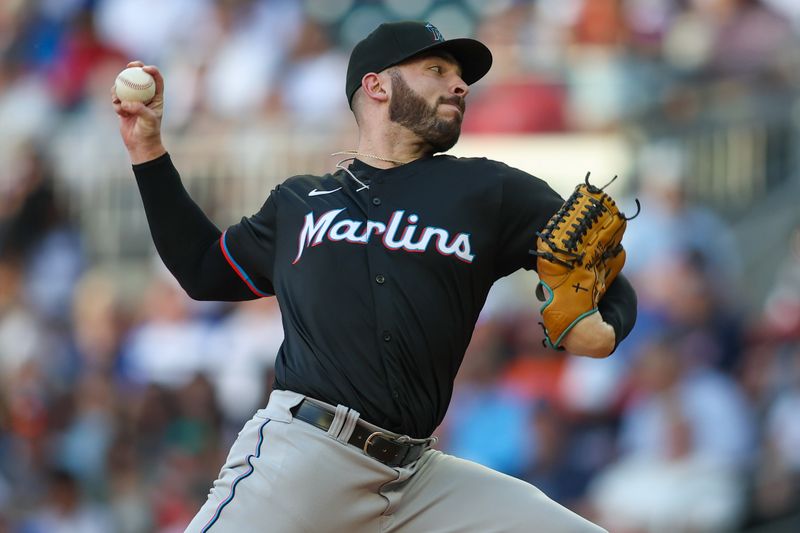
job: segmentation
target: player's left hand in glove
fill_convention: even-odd
[[[585,182],[578,185],[570,196],[548,222],[543,230],[537,233],[537,248],[530,252],[537,256],[537,268],[540,280],[537,289],[537,297],[544,303],[540,310],[542,314],[546,345],[560,350],[567,334],[583,319],[597,312],[599,302],[624,265],[625,251],[621,243],[628,220],[635,217],[626,218],[611,197],[600,188],[589,184],[587,172]]]

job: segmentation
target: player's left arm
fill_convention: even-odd
[[[503,189],[498,218],[501,222],[499,238],[499,254],[497,260],[497,277],[505,276],[520,268],[537,270],[537,258],[529,252],[536,243],[536,232],[545,226],[551,217],[564,204],[564,199],[545,182],[522,171],[502,165],[494,170],[502,175]],[[637,313],[637,300],[635,291],[628,280],[620,273],[608,285],[606,291],[598,303],[598,312],[590,314],[576,323],[561,341],[560,347],[573,354],[601,358],[610,355],[628,335],[635,324]]]
[[[599,303],[599,311],[579,321],[569,332],[564,339],[562,345],[566,351],[575,355],[582,355],[597,358],[603,358],[611,355],[619,344],[632,331],[637,315],[637,299],[635,291],[627,278],[620,273],[609,287]]]
[[[592,185],[587,174],[584,183],[580,183],[569,197],[541,230],[537,232],[536,248],[530,252],[537,257],[537,268],[540,279],[537,295],[545,304],[541,307],[546,344],[579,355],[601,358],[611,354],[632,328],[636,317],[636,295],[629,282],[619,276],[625,262],[626,252],[621,242],[628,222],[637,216],[628,217],[619,210],[612,197],[601,188]]]

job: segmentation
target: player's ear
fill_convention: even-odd
[[[367,73],[362,79],[361,88],[366,97],[367,97],[378,102],[383,102],[388,101],[390,85],[386,80],[376,73]]]

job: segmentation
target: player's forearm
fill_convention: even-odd
[[[562,343],[562,347],[568,352],[574,355],[579,355],[597,358],[603,358],[608,356],[614,351],[616,335],[612,326],[605,322],[599,313],[593,313],[582,319],[569,330]]]
[[[608,289],[599,303],[599,310],[604,322],[610,325],[615,333],[615,339],[614,350],[620,342],[628,336],[635,324],[637,316],[637,299],[635,291],[626,277],[620,273]]]
[[[217,244],[222,233],[207,217],[187,193],[167,153],[155,159],[133,166],[151,233],[156,249],[167,267],[192,298],[204,300],[246,300],[254,297],[227,266]]]

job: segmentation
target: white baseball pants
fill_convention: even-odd
[[[273,391],[266,408],[258,411],[240,433],[205,503],[189,526],[187,532],[366,533],[413,532],[479,532],[603,533],[602,529],[550,499],[532,485],[471,462],[429,448],[417,462],[398,468],[388,467],[347,442],[358,416],[356,412],[339,405],[329,433],[292,417],[291,409],[304,399],[303,395],[287,391]]]

